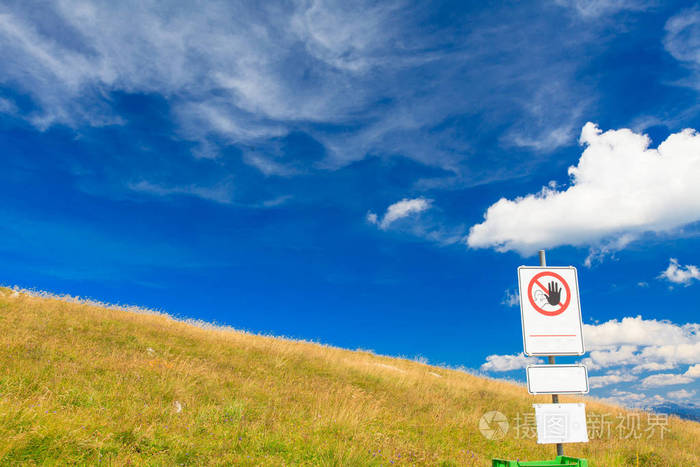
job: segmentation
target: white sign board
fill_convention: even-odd
[[[568,443],[579,442],[588,442],[585,409],[585,404],[581,403],[565,403],[561,404],[534,404],[538,440],[538,444]]]
[[[583,337],[576,267],[532,267],[522,266],[518,268],[521,315],[523,334],[524,350],[526,355],[584,355]]]
[[[582,365],[531,365],[527,367],[527,380],[528,392],[531,394],[579,394],[588,393],[589,389],[588,379],[586,367]]]

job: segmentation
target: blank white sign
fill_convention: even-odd
[[[581,403],[565,403],[561,404],[534,404],[538,439],[538,444],[568,443],[581,442],[588,442],[585,409],[585,404]]]
[[[579,394],[588,393],[589,389],[587,371],[585,366],[581,365],[531,365],[527,367],[527,380],[528,392],[531,394]]]

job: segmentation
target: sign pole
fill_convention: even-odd
[[[546,259],[545,250],[539,250],[539,254],[540,264],[541,267],[546,267]],[[563,456],[563,443],[557,443],[556,446],[557,456]],[[552,394],[552,403],[557,404],[559,403],[559,399],[557,394]],[[555,364],[555,356],[548,356],[548,363],[552,365]]]

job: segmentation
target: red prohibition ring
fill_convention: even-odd
[[[556,316],[562,313],[567,309],[570,302],[571,296],[569,285],[567,283],[561,276],[553,272],[545,271],[535,275],[528,284],[528,297],[531,304],[537,312],[547,316]],[[559,305],[562,307],[558,310],[552,311],[546,311],[535,304],[533,297],[532,289],[538,279],[545,276],[551,276],[559,280],[564,286],[566,293],[566,301],[562,304]]]

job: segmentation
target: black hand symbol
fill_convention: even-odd
[[[555,306],[560,303],[561,295],[561,287],[555,282],[553,281],[548,283],[548,289],[547,300],[550,305]]]

